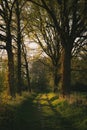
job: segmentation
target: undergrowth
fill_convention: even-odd
[[[34,130],[42,130],[40,129],[49,130],[87,130],[87,106],[86,95],[84,94],[77,94],[79,95],[73,94],[71,95],[70,99],[65,98],[65,99],[60,96],[57,94],[52,93],[38,94],[35,93],[31,94],[27,93],[23,93],[22,96],[18,96],[17,94],[15,99],[13,99],[10,97],[3,97],[0,103],[0,130],[29,130],[27,129]]]

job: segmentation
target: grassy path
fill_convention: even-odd
[[[27,100],[25,100],[17,110],[16,114],[16,118],[15,123],[14,130],[41,130],[41,125],[40,116],[40,112],[39,114],[37,103],[36,104],[32,101],[34,100],[36,95],[32,95],[34,96],[30,98],[27,98]]]
[[[57,96],[53,94],[40,94],[36,95],[33,95],[29,97],[28,97],[22,102],[18,105],[13,107],[10,106],[10,110],[8,109],[6,114],[8,114],[9,118],[5,118],[4,122],[2,122],[2,126],[0,123],[0,130],[87,130],[87,112],[86,108],[81,107],[77,107],[74,105],[69,105],[66,101],[62,99],[58,99],[58,96]]]

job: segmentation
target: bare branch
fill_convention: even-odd
[[[6,49],[6,46],[2,45],[0,45],[0,49]]]

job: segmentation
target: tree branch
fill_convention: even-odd
[[[6,49],[6,46],[2,45],[0,45],[0,49]]]
[[[0,35],[0,41],[2,41],[6,42],[6,37],[1,34]]]

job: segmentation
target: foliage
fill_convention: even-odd
[[[72,80],[73,84],[80,81],[82,84],[86,84],[86,78],[87,80],[86,72],[84,69],[86,68],[86,64],[87,62],[83,62],[86,61],[87,51],[87,45],[86,47],[87,38],[86,33],[87,35],[87,19],[86,21],[87,16],[86,11],[85,12],[87,5],[86,0],[76,0],[70,1],[72,0],[67,0],[67,2],[64,0],[60,1],[60,0],[51,1],[47,0],[48,1],[42,0],[30,0],[26,1],[22,0],[9,0],[11,1],[5,0],[6,1],[1,0],[0,3],[0,49],[4,49],[8,52],[6,54],[8,58],[8,74],[6,74],[8,79],[6,79],[8,82],[8,88],[9,92],[13,97],[19,90],[19,94],[21,94],[22,88],[28,81],[28,90],[30,86],[29,66],[28,68],[28,64],[29,65],[28,61],[27,52],[24,45],[26,42],[26,46],[28,46],[28,42],[35,42],[39,44],[42,49],[46,54],[46,56],[42,51],[41,54],[42,60],[45,64],[47,60],[44,60],[43,55],[47,57],[48,56],[52,64],[50,74],[49,73],[45,68],[38,64],[33,61],[32,65],[35,69],[34,72],[36,73],[35,75],[31,74],[32,86],[37,86],[44,90],[48,84],[49,78],[52,83],[54,79],[54,85],[55,91],[58,86],[61,77],[61,86],[63,95],[65,95],[69,94],[70,90],[71,78],[71,74],[72,72]],[[71,59],[72,61],[72,68],[74,64],[74,68],[75,67],[79,65],[79,69],[83,70],[81,71],[75,71],[71,72],[71,61]],[[72,60],[72,57],[72,56],[77,57],[75,56],[79,56],[79,58],[74,59]],[[1,86],[3,85],[2,80],[3,82],[2,75],[1,77]],[[60,70],[62,71],[60,77]],[[42,71],[42,70],[46,70],[47,71]],[[35,49],[35,53],[36,55],[36,51]],[[35,67],[36,64],[37,67]],[[53,74],[53,78],[52,77]]]
[[[87,19],[87,14],[85,13],[86,5],[87,5],[85,0],[83,1],[76,0],[72,1],[71,0],[67,0],[67,3],[65,0],[61,1],[55,0],[55,2],[53,1],[50,2],[49,0],[46,1],[44,0],[37,1],[33,0],[27,0],[30,1],[31,7],[30,5],[31,9],[30,13],[26,13],[28,14],[29,22],[28,29],[29,27],[31,31],[28,31],[32,39],[34,39],[43,49],[46,54],[54,61],[56,60],[58,63],[58,58],[60,54],[58,53],[58,57],[56,51],[58,52],[58,46],[55,47],[55,45],[57,45],[60,43],[62,47],[61,61],[61,65],[62,69],[61,68],[62,86],[62,90],[64,95],[69,94],[71,83],[71,65],[72,51],[74,51],[74,55],[79,52],[80,49],[86,45],[86,38],[87,40],[86,34],[87,26],[87,22],[86,17]],[[57,66],[57,70],[59,68],[58,64]],[[55,53],[50,53],[50,52],[54,52]],[[36,16],[34,15],[37,14]],[[56,58],[57,55],[57,60]]]
[[[0,71],[0,94],[3,90],[3,87],[4,77]]]
[[[87,81],[86,83],[87,79],[87,74],[86,76],[87,72],[87,68],[86,63],[87,65],[87,59],[85,55],[83,53],[83,57],[77,58],[73,61],[73,66],[72,64],[73,71],[74,75],[73,73],[74,77],[73,75],[74,81],[75,82],[79,82],[83,84],[87,85]]]
[[[0,63],[2,64],[0,71],[0,93],[4,91],[8,91],[8,74],[6,64],[7,66],[7,62],[8,61],[4,60]]]
[[[75,91],[76,90],[77,91],[81,91],[79,92],[83,91],[87,91],[87,68],[86,63],[87,65],[87,59],[85,53],[86,52],[79,52],[81,53],[79,57],[73,57],[72,62],[72,87],[74,88],[71,88]]]
[[[32,89],[34,89],[34,90],[43,92],[48,90],[51,88],[48,88],[49,84],[49,79],[48,78],[49,72],[47,66],[45,66],[43,62],[42,64],[40,60],[37,60],[33,62],[32,65],[30,72],[31,74],[31,81]]]

